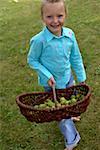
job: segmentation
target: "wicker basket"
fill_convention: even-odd
[[[84,97],[83,99],[76,102],[75,104],[71,105],[66,105],[63,107],[59,107],[47,109],[35,109],[33,106],[37,104],[44,103],[44,101],[48,99],[48,98],[53,99],[53,93],[51,92],[37,92],[27,93],[21,94],[17,96],[16,101],[19,107],[22,114],[23,115],[25,116],[28,121],[39,123],[55,121],[60,121],[61,119],[68,118],[72,116],[77,116],[86,111],[88,104],[89,106],[90,101],[91,91],[89,86],[87,85],[77,85],[66,89],[56,90],[57,98],[58,102],[61,97],[65,97],[66,99],[70,99],[71,95],[78,93],[79,93],[85,96]]]

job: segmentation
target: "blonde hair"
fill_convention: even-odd
[[[64,4],[66,16],[68,12],[67,9],[67,8],[65,4],[65,0],[41,0],[41,16],[43,16],[43,7],[44,7],[46,3],[52,3],[63,2]]]

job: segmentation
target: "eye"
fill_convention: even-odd
[[[51,19],[53,17],[51,16],[47,16],[48,19]]]
[[[62,15],[58,15],[58,18],[62,18],[64,16]]]

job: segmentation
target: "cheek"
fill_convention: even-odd
[[[63,19],[59,19],[59,21],[62,25],[64,22],[65,18],[61,18]]]
[[[44,18],[43,21],[45,24],[50,24],[52,22],[49,20]]]

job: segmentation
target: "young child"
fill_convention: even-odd
[[[39,83],[43,86],[46,91],[50,91],[54,85],[57,89],[63,89],[72,86],[74,83],[74,81],[72,73],[72,69],[73,69],[76,75],[78,83],[83,83],[86,79],[85,69],[84,68],[82,59],[78,45],[75,36],[74,32],[71,29],[63,27],[65,19],[66,19],[67,15],[67,11],[66,9],[64,0],[42,0],[41,10],[41,14],[43,22],[45,26],[42,31],[33,37],[32,38],[30,42],[30,48],[27,59],[30,66],[32,68],[36,70],[38,74]],[[80,136],[76,128],[72,118],[66,119],[67,118],[63,119],[59,122],[59,126],[62,134],[64,135],[65,145],[65,150],[73,150],[73,149],[77,144],[80,140]]]

